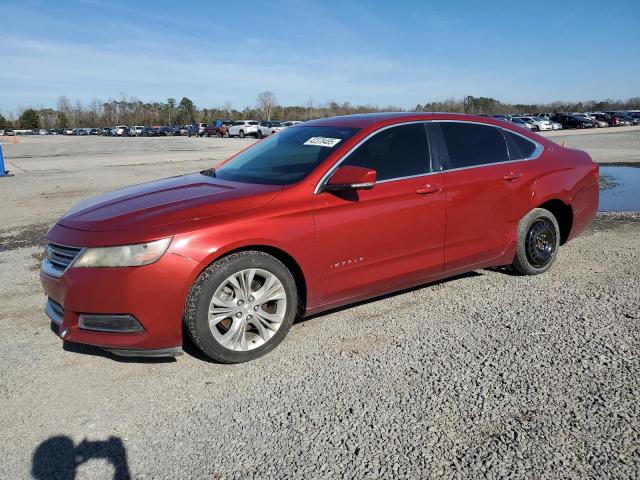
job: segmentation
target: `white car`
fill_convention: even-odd
[[[144,129],[144,126],[132,126],[130,130],[130,134],[133,136],[141,136]]]
[[[563,129],[562,124],[549,120],[551,124],[552,128],[552,130],[561,130]]]
[[[40,129],[39,131],[39,135],[48,135],[49,133],[48,131],[44,129]]]
[[[259,123],[257,133],[257,137],[260,138],[274,134],[284,129],[285,128],[282,122],[276,121],[263,121]]]
[[[246,136],[258,136],[258,130],[259,122],[252,120],[246,120],[242,121],[234,121],[229,128],[229,137],[237,136],[243,138]]]
[[[119,136],[123,136],[126,134],[128,127],[124,125],[119,125],[114,127],[112,135]]]
[[[520,117],[516,117],[523,120],[528,123],[532,124],[538,131],[548,131],[552,130],[552,127],[550,121],[537,117],[522,116]]]

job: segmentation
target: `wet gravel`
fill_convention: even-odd
[[[640,214],[603,214],[588,233],[562,248],[553,270],[538,277],[521,277],[497,270],[484,270],[312,318],[295,325],[285,342],[267,357],[244,365],[219,365],[207,362],[192,349],[175,361],[122,361],[90,348],[62,349],[41,312],[43,301],[33,272],[16,274],[12,295],[22,298],[4,311],[4,331],[0,377],[0,458],[0,478],[70,478],[103,478],[132,476],[136,478],[499,478],[638,478],[640,471],[640,332],[640,264],[639,260]],[[36,246],[0,252],[1,268],[24,261],[26,270],[36,263]]]

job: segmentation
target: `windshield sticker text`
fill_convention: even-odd
[[[338,144],[341,140],[341,139],[322,137],[313,137],[302,144],[305,145],[318,146],[327,147],[331,148]]]

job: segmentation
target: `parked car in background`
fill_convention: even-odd
[[[124,125],[119,125],[114,127],[114,135],[117,136],[129,136],[130,134],[130,130],[128,126]]]
[[[633,125],[633,120],[632,118],[614,111],[607,111],[605,113],[618,120],[618,126],[629,126]]]
[[[511,117],[510,122],[520,126],[530,131],[536,131],[536,127],[531,123],[526,121],[521,118],[517,117]]]
[[[73,135],[74,133],[74,129],[70,128],[65,128],[63,134],[66,135]]]
[[[45,129],[39,129],[38,132],[39,135],[47,135],[50,133]]]
[[[258,126],[259,122],[252,120],[244,120],[242,121],[234,121],[229,128],[229,136],[235,137],[236,136],[242,138],[246,136],[252,136],[257,137]]]
[[[605,113],[601,112],[588,112],[591,117],[599,121],[603,121],[607,123],[609,127],[618,126],[620,123],[620,119],[617,117],[613,117]]]
[[[282,122],[276,121],[263,121],[259,123],[257,130],[257,138],[261,138],[277,133],[285,128]]]
[[[558,123],[562,125],[563,129],[572,128],[592,128],[596,125],[591,121],[586,120],[583,118],[574,116],[570,114],[556,114],[551,120]]]
[[[109,127],[103,127],[103,128],[99,130],[99,135],[105,136],[109,136],[111,128]]]
[[[130,130],[132,136],[141,136],[142,133],[145,127],[143,126],[138,126],[140,125],[136,126],[132,126]]]
[[[283,123],[284,128],[285,127],[288,127],[293,126],[304,122],[300,121],[287,121]]]
[[[217,137],[229,137],[229,131],[228,127],[224,124],[222,120],[217,120],[212,123],[207,125],[205,129],[205,135],[208,137],[214,136]]]
[[[553,130],[549,120],[543,119],[539,117],[529,116],[519,116],[515,118],[519,118],[530,124],[534,125],[534,130],[539,131],[546,131]]]
[[[629,125],[638,125],[638,123],[640,123],[639,119],[632,116],[628,113],[627,112],[617,111],[618,112],[613,112],[613,114],[619,117],[624,121],[629,123]]]
[[[66,213],[49,231],[39,279],[47,296],[45,310],[53,322],[53,328],[65,341],[99,346],[120,355],[153,356],[181,354],[184,331],[204,354],[219,362],[236,363],[256,359],[274,349],[284,338],[298,316],[306,316],[469,271],[508,265],[522,275],[544,274],[554,264],[560,247],[586,229],[596,214],[598,202],[598,167],[584,151],[568,148],[504,122],[488,118],[455,114],[393,114],[339,116],[305,123],[264,139],[218,166],[196,173],[143,183],[85,201]]]
[[[145,126],[142,131],[140,135],[140,136],[147,137],[153,136],[153,137],[157,136],[157,131],[155,128],[147,126]]]

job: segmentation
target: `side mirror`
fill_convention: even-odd
[[[356,166],[342,166],[336,170],[325,185],[322,191],[338,191],[347,190],[370,189],[374,187],[376,180],[377,172],[373,169]]]

